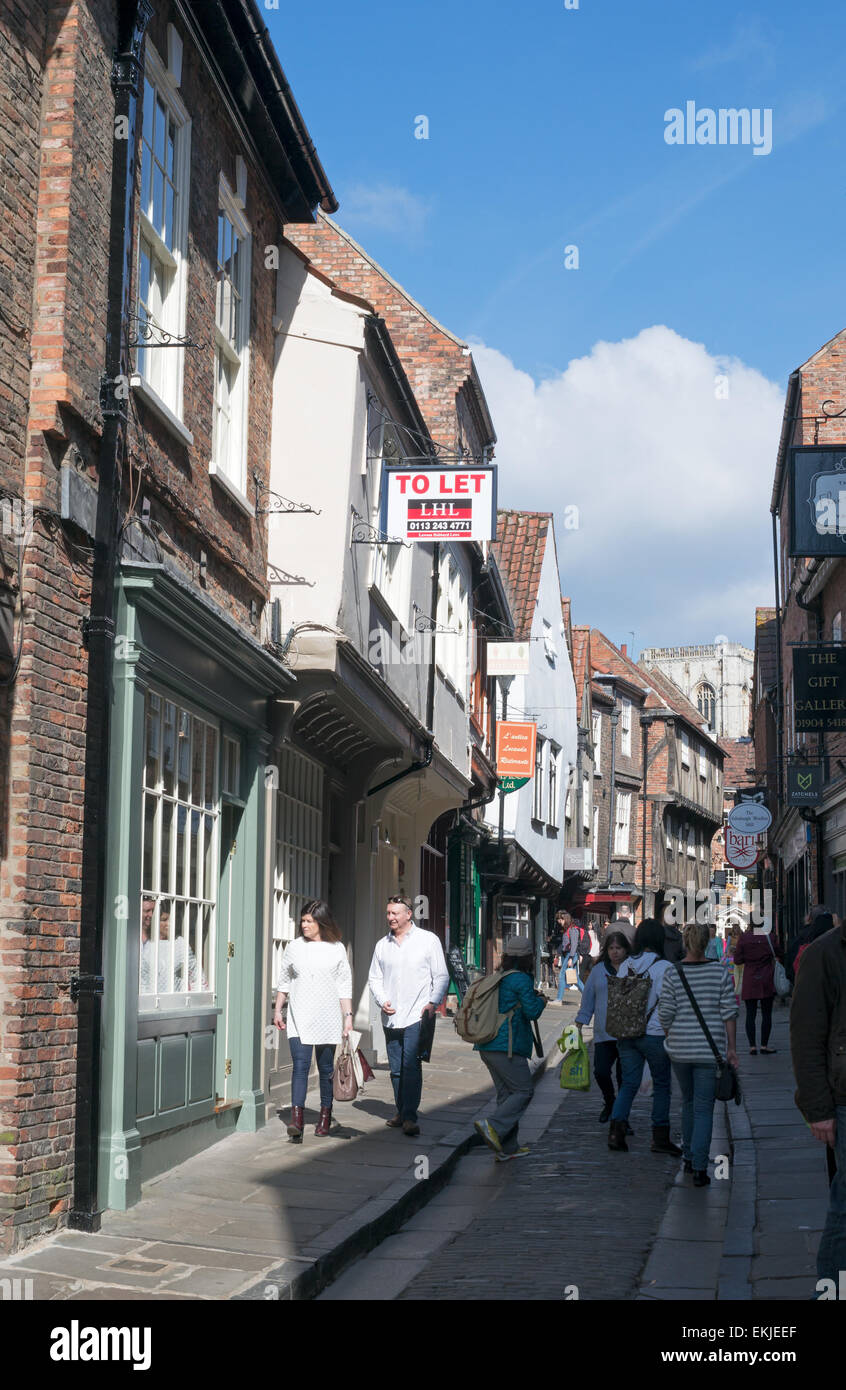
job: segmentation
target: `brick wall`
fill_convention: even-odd
[[[20,575],[25,613],[20,671],[12,688],[0,691],[0,793],[3,797],[0,903],[0,1249],[11,1250],[64,1221],[72,1194],[76,1008],[69,1000],[69,979],[78,958],[87,661],[79,628],[90,602],[90,539],[59,522],[60,464],[70,464],[96,485],[100,434],[99,379],[104,360],[113,101],[109,80],[116,35],[109,1],[42,3],[7,4],[0,30],[6,55],[0,65],[0,194],[8,211],[13,181],[11,237],[0,251],[0,488],[24,492],[35,508],[33,533]],[[253,237],[247,477],[252,501],[254,472],[268,485],[273,355],[274,271],[265,267],[264,247],[280,243],[282,230],[258,169],[252,165],[186,33],[185,40],[181,94],[192,120],[187,331],[200,348],[185,355],[184,414],[195,444],[187,448],[141,401],[135,403],[140,430],[130,425],[130,468],[124,477],[124,503],[148,496],[160,551],[190,579],[198,580],[201,549],[209,559],[206,592],[250,632],[249,603],[266,599],[266,518],[248,516],[209,476],[213,403],[213,344],[219,172],[234,186],[236,154],[248,159],[247,215]],[[166,24],[179,18],[162,3],[148,32],[162,57],[167,53]],[[4,566],[16,560],[2,537]]]

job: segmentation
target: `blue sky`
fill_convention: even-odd
[[[583,535],[561,537],[562,575],[583,620],[605,625],[614,641],[635,628],[638,645],[705,640],[720,630],[749,641],[754,603],[770,603],[767,506],[783,393],[788,372],[843,327],[846,284],[843,225],[846,214],[846,95],[842,75],[846,9],[841,0],[818,0],[811,8],[782,0],[747,7],[730,0],[579,0],[578,10],[565,9],[563,0],[508,6],[469,0],[400,5],[373,0],[294,7],[265,10],[272,37],[341,206],[336,218],[435,316],[473,343],[500,436],[501,494],[508,504],[553,507],[576,502],[585,465],[608,473],[625,466],[628,437],[624,408],[644,370],[638,335],[657,326],[667,330],[664,359],[650,362],[654,417],[641,419],[640,463],[648,481],[649,432],[668,428],[661,407],[677,390],[676,339],[703,347],[709,363],[743,370],[729,430],[725,411],[713,447],[733,452],[735,473],[750,473],[726,507],[755,517],[745,542],[733,516],[701,537],[699,560],[739,564],[744,597],[718,587],[713,603],[666,611],[668,572],[636,584],[619,614],[612,585],[585,583],[585,558],[604,540],[642,534],[650,516],[585,517]],[[691,100],[701,107],[771,108],[773,152],[756,156],[750,146],[667,145],[664,112]],[[589,434],[573,439],[568,426],[576,361],[591,363],[591,399],[597,409],[619,414],[617,431],[597,450]],[[546,457],[525,497],[519,418],[537,435],[537,410],[550,414],[542,384],[560,388],[560,412],[545,420]],[[701,429],[696,406],[685,415],[670,411],[679,449]],[[610,376],[594,370],[601,343],[622,345]],[[693,354],[681,352],[698,381],[712,378]],[[579,269],[564,268],[567,245],[578,245]],[[429,139],[415,139],[415,117],[428,117]],[[701,400],[705,418],[715,413],[710,387]],[[709,457],[698,462],[705,504]],[[673,541],[654,534],[662,553]],[[676,557],[690,554],[688,537]]]

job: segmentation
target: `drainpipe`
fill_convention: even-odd
[[[114,595],[120,498],[120,468],[126,447],[128,421],[127,392],[129,365],[125,350],[130,302],[133,238],[132,221],[141,61],[145,30],[153,12],[148,0],[126,0],[118,8],[119,40],[112,67],[115,127],[125,138],[113,137],[107,294],[105,369],[100,381],[100,405],[103,418],[89,616],[83,620],[83,639],[88,649],[86,721],[85,792],[82,849],[79,973],[71,978],[71,998],[78,1004],[73,1206],[69,1213],[69,1227],[92,1232],[101,1225],[97,1201],[104,923],[106,919],[106,843],[110,765],[109,752],[114,640]]]
[[[614,709],[610,717],[612,744],[611,766],[610,773],[610,795],[608,841],[607,856],[607,881],[610,889],[611,879],[612,847],[612,839],[614,832],[615,802],[616,787],[615,783],[616,761],[616,730],[619,719],[619,711],[616,700],[616,691],[614,691],[615,701]]]

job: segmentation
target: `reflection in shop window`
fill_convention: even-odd
[[[153,691],[147,692],[145,712],[145,750],[142,831],[142,885],[139,993],[142,1007],[152,1007],[156,996],[194,996],[197,1002],[209,1002],[212,998],[218,851],[218,731],[214,725]]]

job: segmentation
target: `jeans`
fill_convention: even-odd
[[[648,1064],[653,1083],[652,1127],[669,1126],[670,1115],[671,1065],[665,1050],[663,1037],[645,1034],[637,1038],[619,1040],[617,1045],[619,1050],[623,1079],[612,1113],[612,1121],[627,1121],[636,1095],[642,1080],[644,1064]]]
[[[750,1047],[756,1047],[756,1016],[758,1003],[760,1003],[762,1016],[761,1035],[761,1047],[767,1047],[771,1031],[774,996],[758,1000],[753,998],[745,1001],[746,1009],[745,1030]]]
[[[394,1029],[388,1028],[384,1029],[391,1079],[397,1112],[403,1122],[416,1123],[422,1091],[422,1066],[418,1054],[420,1023],[418,1022],[404,1028]]]
[[[490,1074],[496,1088],[497,1108],[487,1119],[499,1138],[504,1152],[515,1153],[518,1148],[518,1121],[532,1100],[533,1088],[528,1059],[517,1055],[508,1058],[507,1053],[481,1050],[479,1054]]]
[[[819,1279],[829,1278],[834,1280],[835,1287],[839,1289],[839,1272],[846,1269],[846,1106],[837,1106],[835,1111],[836,1129],[835,1151],[837,1170],[830,1187],[829,1207],[826,1222],[820,1242],[817,1257],[817,1274]]]
[[[613,1040],[594,1043],[594,1077],[608,1107],[612,1107],[615,1100],[615,1092],[612,1077],[612,1073],[615,1061],[618,1088],[622,1083],[622,1074],[617,1041]]]
[[[569,957],[565,961],[560,970],[560,977],[559,988],[557,997],[560,1002],[563,998],[563,993],[570,987],[567,983],[566,978],[566,972],[567,968],[572,968],[576,970],[577,975],[576,984],[580,993],[583,993],[584,987],[583,983],[579,975],[579,962],[578,957]]]
[[[292,1086],[292,1105],[304,1106],[308,1087],[308,1077],[311,1064],[313,1047],[309,1044],[303,1044],[298,1037],[289,1036],[289,1045],[293,1063]],[[315,1044],[320,1092],[320,1107],[331,1108],[333,1100],[332,1083],[332,1074],[334,1065],[335,1043]]]
[[[673,1061],[672,1067],[679,1085],[682,1098],[682,1134],[684,1158],[692,1162],[694,1171],[706,1171],[712,1134],[716,1084],[715,1062],[697,1063]]]

